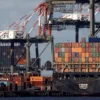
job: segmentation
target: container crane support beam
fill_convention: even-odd
[[[94,6],[95,0],[90,0],[90,37],[93,37],[95,33],[95,19],[94,10],[95,12]]]
[[[50,1],[53,5],[58,4],[70,4],[81,3],[85,4],[83,3],[90,3],[90,0],[46,0],[47,3],[50,3]],[[95,0],[96,3],[99,3],[100,1],[99,0]]]

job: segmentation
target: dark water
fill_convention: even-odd
[[[100,97],[28,97],[30,98],[27,97],[25,98],[0,98],[0,100],[100,100]]]

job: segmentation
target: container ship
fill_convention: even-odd
[[[77,43],[74,42],[70,43],[57,43],[55,46],[55,61],[54,66],[57,72],[55,75],[54,80],[54,84],[59,91],[63,91],[72,94],[98,94],[100,92],[99,89],[99,80],[100,82],[99,75],[100,69],[99,64],[100,60],[99,53],[99,49],[100,43],[97,43],[100,41],[99,38],[82,38],[81,42]]]
[[[69,2],[69,0],[47,0],[47,2],[42,3],[36,8],[32,14],[26,15],[24,16],[19,20],[24,19],[24,22],[16,23],[16,22],[10,25],[9,27],[13,26],[17,28],[16,30],[6,30],[0,31],[0,71],[1,69],[0,78],[0,97],[21,96],[55,96],[94,96],[92,95],[97,96],[96,95],[100,96],[100,84],[99,86],[100,78],[100,38],[95,37],[94,31],[94,27],[98,28],[97,33],[100,29],[100,23],[96,23],[96,27],[94,21],[94,3],[90,0],[90,19],[84,19],[83,15],[79,17],[75,17],[76,15],[72,17],[66,17],[66,15],[62,21],[63,17],[57,20],[53,20],[53,5],[59,4],[63,2],[65,3],[65,4]],[[74,42],[58,43],[54,44],[54,39],[52,33],[53,28],[59,27],[59,26],[65,24],[72,25],[76,25],[76,42]],[[31,37],[27,34],[25,32],[26,23],[27,24],[36,12],[37,11],[39,11],[39,16],[35,23],[32,27],[30,31],[28,33],[31,33],[37,23],[38,23],[38,35],[35,37]],[[41,66],[41,61],[40,57],[41,55],[49,44],[50,42],[51,44],[52,58],[52,62],[47,60],[43,66]],[[83,28],[83,26],[90,28],[90,30],[91,36],[87,38],[83,37],[79,43],[78,40],[78,34],[79,28]],[[34,42],[35,46],[35,52],[36,58],[30,58],[30,47]],[[40,43],[48,43],[39,56],[39,51],[38,44]],[[81,3],[81,1],[80,0],[76,0],[77,2]],[[83,3],[89,3],[89,0],[88,2],[84,1]],[[18,28],[21,26],[21,27],[20,31]],[[94,1],[99,2],[99,0]],[[48,34],[46,33],[48,30]],[[43,24],[42,22],[43,19]]]

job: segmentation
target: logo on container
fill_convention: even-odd
[[[82,89],[87,89],[88,88],[88,84],[79,84],[79,88]]]

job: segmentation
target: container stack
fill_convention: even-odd
[[[0,43],[0,53],[1,51],[0,56],[0,72],[10,72],[11,60],[11,44],[9,43]],[[16,64],[20,57],[21,55],[22,57],[22,55],[25,51],[25,47],[20,45],[21,44],[18,44],[14,46],[14,64]],[[23,59],[26,59],[26,53],[23,57]]]
[[[57,43],[55,46],[55,62],[56,64],[60,64],[59,66],[63,64],[69,64],[70,66],[70,68],[69,69],[74,71],[77,72],[94,72],[99,71],[98,66],[99,68],[100,58],[100,43],[94,42],[88,42],[88,39],[86,38],[82,38],[81,42],[77,43]]]

